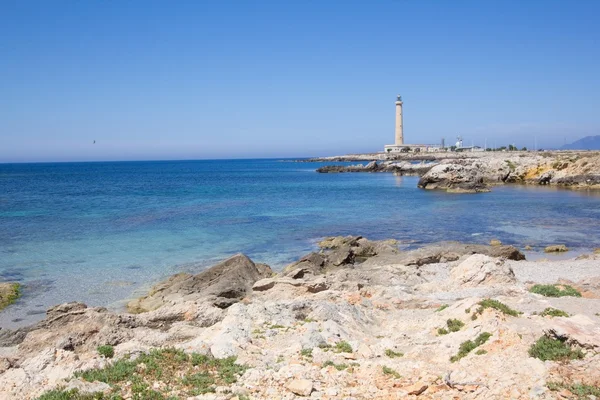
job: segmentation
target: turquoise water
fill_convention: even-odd
[[[490,194],[460,195],[418,190],[416,177],[397,177],[390,174],[319,174],[313,171],[321,164],[284,162],[273,160],[230,160],[225,161],[130,162],[33,164],[0,164],[0,280],[19,281],[25,285],[24,296],[17,304],[0,313],[0,327],[11,327],[38,320],[49,306],[66,301],[78,301],[115,308],[122,306],[122,300],[131,297],[162,277],[184,270],[197,271],[237,252],[245,253],[255,260],[278,268],[316,248],[315,243],[324,236],[358,234],[374,239],[395,238],[410,246],[443,240],[454,240],[485,243],[494,238],[521,246],[563,243],[576,248],[600,247],[600,196],[595,193],[515,186],[495,187]]]

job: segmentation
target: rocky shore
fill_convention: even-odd
[[[178,274],[156,285],[146,296],[129,302],[129,312],[117,313],[79,303],[62,304],[48,310],[45,320],[33,326],[14,331],[0,330],[0,399],[295,399],[386,399],[409,398],[438,399],[592,399],[600,390],[600,254],[591,254],[565,261],[529,261],[513,246],[442,243],[402,252],[395,241],[371,241],[361,237],[335,237],[322,240],[319,251],[304,256],[278,273],[240,253],[196,275]]]
[[[495,185],[510,184],[550,185],[574,189],[600,189],[600,153],[591,151],[556,151],[554,152],[496,152],[460,153],[394,154],[371,154],[313,159],[313,161],[371,161],[366,165],[341,166],[337,165],[320,167],[317,171],[322,173],[341,172],[391,172],[401,175],[415,175],[422,176],[417,186],[424,189],[435,189],[453,192],[485,192]],[[413,164],[416,160],[422,163]]]

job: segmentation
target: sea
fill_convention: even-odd
[[[16,281],[23,285],[23,297],[0,313],[0,328],[14,328],[41,320],[51,305],[74,301],[121,311],[128,300],[143,293],[156,282],[176,272],[198,272],[236,253],[243,253],[278,270],[303,255],[317,249],[317,242],[326,236],[361,235],[370,239],[398,239],[402,248],[413,248],[427,243],[452,240],[487,244],[492,238],[522,248],[529,244],[537,254],[548,244],[565,244],[577,254],[600,246],[600,192],[526,186],[499,186],[484,194],[455,194],[417,189],[418,178],[387,173],[319,174],[314,170],[324,164],[289,160],[255,159],[238,160],[0,164],[0,281]]]

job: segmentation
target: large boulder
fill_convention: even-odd
[[[489,192],[489,190],[485,183],[482,175],[477,167],[472,165],[450,164],[440,164],[435,166],[422,176],[418,183],[418,188],[429,189],[434,189],[445,190],[449,192],[466,193]]]
[[[194,301],[202,298],[220,308],[226,308],[242,299],[246,294],[251,292],[253,284],[257,281],[272,275],[272,270],[265,264],[256,264],[246,256],[242,254],[237,254],[214,266],[196,275],[184,273],[175,275],[153,287],[149,294],[141,298],[131,301],[128,305],[128,309],[133,312],[141,312],[155,310],[163,305],[179,301]]]
[[[469,257],[451,270],[451,279],[461,286],[466,287],[474,287],[482,285],[511,284],[516,283],[516,277],[511,267],[505,263],[504,259],[494,258],[480,254],[474,254]]]

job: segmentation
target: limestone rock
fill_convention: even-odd
[[[430,169],[426,174],[422,176],[418,183],[418,188],[429,189],[438,189],[460,193],[466,193],[489,192],[488,186],[484,183],[483,177],[480,173],[478,168],[471,165],[449,164],[439,164]]]
[[[498,246],[502,245],[502,242],[500,240],[496,239],[492,239],[490,242],[490,245],[493,246]]]
[[[549,253],[563,252],[567,252],[568,250],[568,248],[563,244],[559,244],[561,245],[552,245],[545,247],[544,252]]]
[[[475,254],[468,257],[467,259],[451,270],[451,278],[460,285],[466,287],[475,287],[481,285],[508,284],[514,284],[516,281],[515,275],[511,267],[502,259],[492,258],[488,256],[479,254]]]
[[[297,395],[305,397],[310,395],[313,389],[313,385],[312,381],[305,379],[295,379],[290,382],[286,386],[288,390]]]
[[[600,327],[595,321],[588,317],[580,314],[567,318],[561,317],[552,319],[552,325],[547,331],[547,333],[561,339],[566,339],[567,342],[589,350],[600,351]]]
[[[271,276],[272,272],[267,266],[254,264],[248,257],[242,254],[238,254],[196,275],[184,274],[178,274],[155,286],[148,295],[127,304],[130,311],[141,312],[154,310],[164,305],[177,301],[196,300],[202,298],[210,298],[214,306],[221,308],[226,308],[242,299],[246,294],[250,292],[253,284],[257,281]]]

